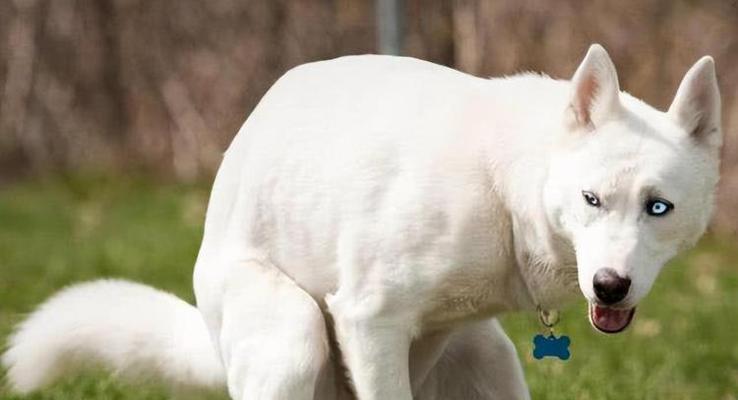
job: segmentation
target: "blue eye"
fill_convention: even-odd
[[[668,213],[674,208],[673,204],[666,200],[657,198],[648,200],[646,204],[646,211],[648,215],[655,216],[662,216]]]
[[[593,193],[588,191],[582,191],[582,194],[585,200],[590,206],[595,207],[600,207],[601,203],[599,198]]]

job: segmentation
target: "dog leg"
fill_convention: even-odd
[[[515,399],[526,400],[530,398],[516,350],[496,319],[476,322],[453,333],[441,357],[436,365],[430,372],[419,393],[418,400],[438,400],[455,399],[478,400]]]
[[[409,353],[412,331],[408,326],[408,320],[386,310],[378,311],[375,307],[367,306],[367,302],[356,302],[353,297],[342,297],[340,289],[335,295],[326,297],[326,303],[333,318],[336,338],[342,353],[345,365],[351,378],[356,396],[360,400],[412,400],[409,372]]]
[[[422,387],[431,371],[436,365],[444,353],[452,333],[444,330],[420,337],[413,341],[410,350],[410,356],[409,360],[411,381],[413,394],[417,394]]]
[[[227,373],[228,391],[234,400],[312,400],[316,394],[316,383],[329,366],[329,346],[325,323],[321,310],[311,297],[280,271],[272,266],[250,261],[237,264],[229,270],[222,301],[223,311],[219,343]],[[320,399],[329,398],[333,396],[321,392]]]

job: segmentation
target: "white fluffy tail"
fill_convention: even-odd
[[[116,374],[132,378],[158,378],[175,388],[221,389],[225,387],[225,378],[222,365],[216,355],[203,319],[196,308],[172,295],[141,284],[118,280],[103,280],[76,285],[63,290],[46,301],[23,322],[9,340],[7,351],[2,356],[2,364],[8,369],[7,378],[11,388],[20,393],[27,393],[48,385],[60,377],[90,366],[103,366],[109,368]]]

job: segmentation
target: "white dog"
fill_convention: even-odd
[[[121,281],[92,282],[67,289],[50,299],[20,325],[3,357],[11,386],[19,392],[33,391],[78,366],[97,361],[120,373],[157,373],[165,380],[184,387],[226,387],[232,399],[322,399],[399,400],[424,399],[523,399],[529,397],[515,349],[494,318],[503,312],[558,308],[580,290],[590,305],[590,320],[596,329],[610,334],[625,329],[666,261],[698,240],[709,221],[717,179],[721,139],[719,95],[712,58],[702,58],[688,71],[666,114],[621,91],[614,65],[601,45],[592,45],[570,82],[529,74],[500,79],[481,79],[410,57],[358,56],[302,65],[285,74],[262,99],[226,153],[213,188],[194,276],[197,309],[156,289]]]

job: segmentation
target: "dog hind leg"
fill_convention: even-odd
[[[325,323],[321,310],[310,295],[306,293],[276,267],[251,261],[235,264],[229,271],[222,302],[223,311],[219,342],[227,374],[228,390],[234,400],[312,400],[316,395],[320,398],[332,398],[331,394],[322,392],[316,394],[316,387],[330,367],[329,358],[329,346]]]

